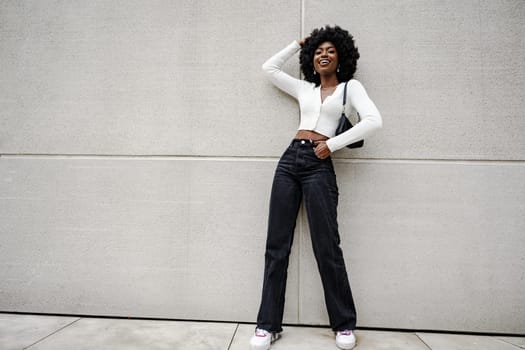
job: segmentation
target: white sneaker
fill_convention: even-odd
[[[345,350],[349,350],[355,347],[356,340],[355,336],[352,330],[344,330],[342,331],[338,331],[336,334],[336,346],[341,349]]]
[[[250,346],[251,350],[266,350],[270,349],[271,344],[280,338],[280,333],[272,333],[262,329],[257,328],[254,335],[251,338],[250,342]]]

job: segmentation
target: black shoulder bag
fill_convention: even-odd
[[[347,117],[345,113],[346,98],[347,92],[347,86],[348,82],[345,82],[344,90],[343,95],[343,110],[340,118],[338,124],[335,135],[338,135],[352,128],[353,126]],[[360,140],[350,144],[345,147],[350,148],[358,148],[363,147],[364,143],[364,140]],[[358,116],[359,118],[359,113]]]

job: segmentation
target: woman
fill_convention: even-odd
[[[263,64],[263,71],[276,86],[297,99],[300,105],[301,117],[299,127],[294,139],[282,156],[276,169],[271,195],[262,298],[257,320],[256,330],[250,341],[252,350],[268,350],[273,341],[279,338],[281,332],[288,262],[298,210],[304,198],[314,252],[323,285],[325,299],[331,327],[336,334],[336,345],[342,349],[352,349],[355,344],[354,329],[356,325],[356,312],[348,279],[339,237],[337,219],[338,188],[330,155],[349,144],[364,139],[382,126],[381,116],[361,84],[353,78],[359,53],[350,34],[339,27],[326,27],[313,30],[310,36],[299,42],[294,41]],[[342,111],[344,84],[348,80],[347,99],[361,117],[361,121],[345,133],[335,136],[335,131]],[[297,79],[288,75],[281,70],[282,65],[295,54],[300,49],[300,64],[305,80]]]

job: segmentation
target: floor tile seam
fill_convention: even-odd
[[[28,346],[23,348],[23,350],[31,349],[34,346],[40,343],[46,339],[49,338],[54,335],[71,326],[81,320],[83,318],[78,318],[76,319],[51,333],[40,339],[36,341]]]
[[[502,339],[498,337],[492,337],[498,341],[508,344],[514,347],[516,347],[516,349],[525,349],[525,347],[523,347],[519,345],[512,343],[504,339]]]
[[[237,322],[236,327],[233,333],[228,346],[227,349],[228,350],[230,350],[231,347],[237,334],[238,328],[239,330],[239,322],[238,324]]]
[[[416,332],[417,333],[412,333],[429,349],[429,350],[433,350],[432,349],[429,344],[422,339],[422,337],[420,337],[420,335]]]

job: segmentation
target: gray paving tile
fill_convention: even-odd
[[[304,350],[335,349],[335,340],[333,333],[330,329],[320,328],[294,327],[284,327],[281,339],[280,339],[272,345],[271,350]],[[249,341],[254,331],[255,325],[239,325],[236,335],[229,350],[245,350],[249,349]]]
[[[522,348],[523,349],[525,349],[525,337],[499,337],[499,336],[495,338],[497,338],[504,341]]]
[[[433,350],[513,350],[518,350],[519,348],[495,337],[485,336],[464,335],[446,334],[418,333],[416,334]]]
[[[39,316],[33,315],[0,314],[0,349],[5,350],[20,350],[30,345],[79,319],[72,317]]]
[[[364,331],[356,330],[357,343],[356,350],[428,350],[428,348],[414,333],[398,332],[372,331]]]
[[[226,350],[235,332],[236,324],[190,322],[160,321],[129,320],[111,319],[87,319],[82,319],[71,326],[33,346],[28,350],[68,350],[72,349],[79,350],[110,350],[168,350]]]
[[[285,327],[281,338],[272,346],[272,350],[305,350],[336,349],[335,342],[335,337],[333,333],[330,329],[322,328],[298,327]],[[403,333],[371,331],[364,331],[356,330],[357,343],[356,350],[428,350],[424,343],[413,333]],[[248,348],[249,340],[253,333],[254,329],[254,325],[239,325],[236,335],[229,350],[245,350]]]

